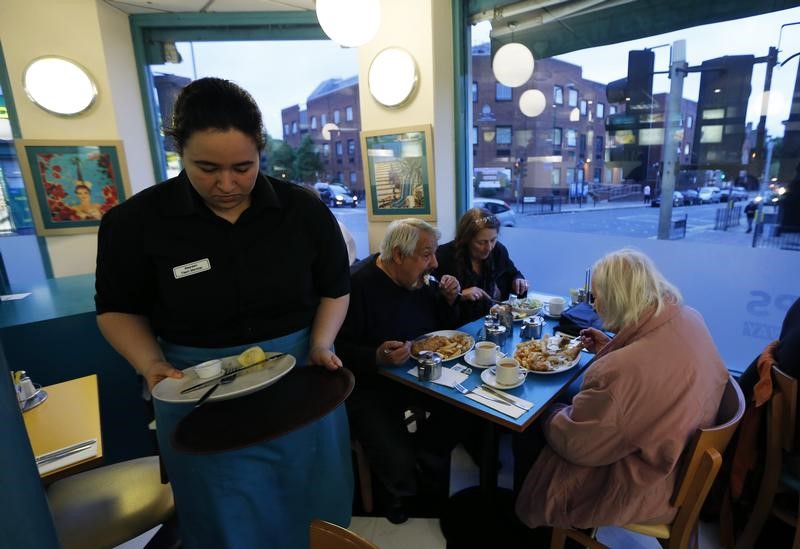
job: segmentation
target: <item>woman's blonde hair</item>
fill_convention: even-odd
[[[594,286],[602,302],[604,328],[617,332],[626,327],[637,324],[645,311],[654,305],[656,314],[660,313],[666,304],[678,304],[682,302],[681,292],[663,277],[650,259],[641,251],[631,248],[625,248],[608,254],[596,262],[593,268],[592,278]]]
[[[437,241],[441,236],[439,231],[434,227],[426,222],[416,218],[406,218],[393,221],[388,227],[385,235],[380,247],[380,256],[381,260],[389,262],[392,258],[393,250],[398,247],[403,257],[410,257],[415,253],[421,230],[434,235]]]

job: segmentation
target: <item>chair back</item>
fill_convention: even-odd
[[[768,424],[777,426],[771,432],[781,433],[781,439],[777,442],[784,451],[792,452],[794,448],[796,422],[798,381],[780,370],[777,365],[772,365],[773,394],[768,411]],[[777,421],[781,422],[775,425]]]
[[[678,508],[678,513],[670,528],[670,546],[687,547],[702,506],[722,464],[722,456],[738,425],[745,410],[745,400],[739,384],[730,376],[718,409],[715,425],[699,429],[684,454],[685,460],[679,479],[678,486],[671,503]]]
[[[379,549],[378,546],[363,538],[357,534],[347,529],[323,520],[313,520],[310,526],[309,532],[310,536],[310,549]]]

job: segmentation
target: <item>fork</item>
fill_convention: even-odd
[[[473,392],[473,390],[468,389],[460,383],[456,382],[452,387],[462,394],[466,395]],[[480,397],[498,403],[508,405],[508,403],[496,398],[495,398],[481,394]]]

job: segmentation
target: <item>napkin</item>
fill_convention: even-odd
[[[47,462],[37,466],[40,475],[77,463],[96,456],[97,454],[97,442],[95,442],[84,449],[77,452],[55,460]],[[35,458],[42,458],[41,454]]]
[[[455,383],[460,383],[467,379],[469,375],[462,373],[453,371],[453,370],[447,367],[441,367],[441,377],[440,377],[432,382],[434,383],[448,387],[453,388]],[[418,370],[416,366],[406,372],[415,377],[418,377]]]
[[[492,399],[499,399],[495,395],[479,386],[465,396],[470,399],[516,419],[520,417],[533,407],[533,403],[507,393],[504,395],[523,408],[514,405],[502,403]]]

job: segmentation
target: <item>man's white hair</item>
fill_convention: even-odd
[[[392,258],[393,250],[398,249],[403,257],[408,257],[413,255],[416,249],[421,231],[434,235],[437,241],[441,235],[437,229],[428,223],[416,218],[406,218],[393,221],[388,227],[386,233],[380,246],[380,257],[382,261],[390,261]]]

